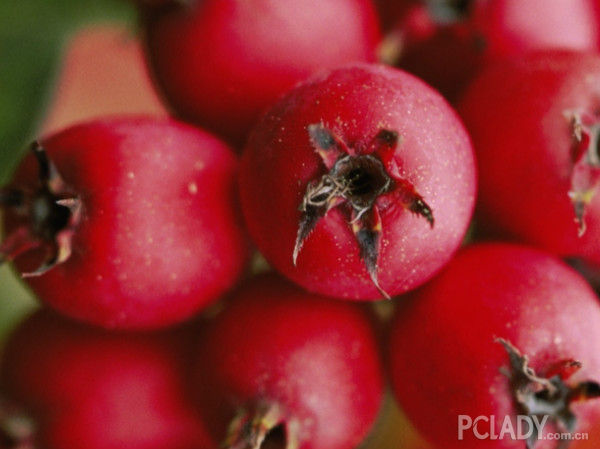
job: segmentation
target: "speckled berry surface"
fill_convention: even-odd
[[[562,51],[532,53],[529,58],[489,66],[470,87],[458,108],[473,139],[480,172],[480,188],[477,207],[478,222],[483,231],[540,247],[560,255],[583,257],[596,264],[600,263],[600,196],[597,191],[600,168],[598,160],[598,130],[600,126],[600,57],[594,54]]]
[[[475,419],[480,416],[494,416],[494,433],[499,434],[506,416],[514,420],[517,414],[526,415],[526,410],[518,405],[511,380],[515,375],[507,351],[497,339],[503,339],[528,358],[528,365],[539,376],[547,377],[560,376],[566,386],[575,387],[581,382],[600,381],[600,305],[593,291],[581,276],[553,255],[531,248],[504,243],[478,244],[461,250],[440,275],[414,294],[398,309],[391,328],[388,350],[391,383],[401,406],[418,430],[437,447],[475,449],[518,449],[527,446],[524,440],[514,440],[509,437],[478,439],[472,429],[464,432],[464,440],[458,440],[458,415],[467,415]],[[576,416],[574,432],[586,432],[600,414],[600,403],[597,398],[586,401],[575,392],[570,409]],[[548,423],[543,433],[556,431],[553,407],[546,407]],[[549,438],[532,445],[537,449],[557,448],[556,441]],[[479,424],[480,435],[490,430],[490,421]],[[529,385],[543,397],[541,385]],[[527,405],[534,408],[535,399]]]
[[[396,137],[395,144],[387,149],[385,168],[397,171],[392,185],[405,185],[429,205],[435,225],[413,211],[401,194],[380,195],[377,200],[381,228],[377,274],[381,288],[390,295],[400,294],[425,282],[449,260],[461,241],[469,223],[475,198],[476,184],[475,166],[470,140],[457,115],[440,95],[415,77],[395,69],[366,64],[345,67],[312,79],[289,92],[263,118],[255,129],[243,154],[240,176],[240,193],[244,215],[252,238],[270,263],[286,276],[309,290],[332,296],[355,299],[375,299],[383,296],[369,277],[352,225],[352,214],[342,207],[333,207],[321,218],[305,240],[294,267],[293,254],[302,215],[300,211],[308,186],[320,179],[328,171],[309,131],[317,126],[327,131],[355,155],[375,154],[373,144],[383,130]]]
[[[81,202],[80,216],[70,237],[71,253],[68,259],[41,275],[28,278],[29,285],[43,302],[72,317],[110,328],[151,328],[165,326],[189,318],[233,286],[244,269],[248,253],[248,245],[238,212],[236,190],[237,158],[226,145],[208,133],[175,121],[140,117],[125,117],[82,123],[42,140],[41,144],[63,178],[66,191]],[[38,168],[33,156],[28,154],[11,182],[11,188],[35,191],[38,184]],[[16,267],[23,274],[37,268],[45,256],[42,247],[16,258]],[[7,240],[13,231],[29,227],[29,214],[21,215],[18,208],[6,208]]]

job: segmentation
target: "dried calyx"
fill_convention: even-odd
[[[586,232],[585,216],[587,208],[597,192],[600,181],[600,120],[595,115],[579,110],[572,111],[565,111],[564,115],[570,121],[573,138],[573,143],[571,155],[573,166],[571,174],[571,185],[569,196],[573,204],[578,231],[580,237]]]
[[[81,202],[79,198],[69,191],[53,163],[49,160],[45,150],[35,141],[30,148],[39,166],[39,186],[32,189],[8,187],[0,190],[0,207],[11,210],[12,215],[17,218],[19,225],[7,236],[0,246],[0,263],[13,260],[20,255],[32,250],[43,248],[46,252],[45,260],[35,271],[22,274],[26,277],[39,276],[55,266],[67,260],[71,254],[71,242],[75,228],[79,222],[81,213]]]
[[[548,417],[549,421],[562,432],[572,433],[576,427],[576,417],[571,408],[572,403],[584,400],[600,397],[600,385],[593,381],[584,381],[570,386],[565,383],[571,376],[581,368],[581,363],[574,360],[563,360],[546,370],[545,377],[540,376],[530,367],[527,355],[522,355],[518,349],[509,342],[503,339],[497,339],[504,347],[509,356],[510,367],[501,370],[509,379],[514,400],[519,412],[531,417]],[[540,436],[535,427],[526,442],[528,449],[534,448]]]
[[[230,424],[226,439],[222,445],[227,449],[298,449],[299,445],[298,436],[299,431],[297,421],[287,418],[282,407],[275,403],[261,402],[258,406],[252,409],[242,409]]]
[[[384,297],[390,297],[379,284],[377,275],[382,227],[379,199],[385,196],[389,196],[407,210],[424,217],[433,228],[434,222],[432,210],[416,191],[411,183],[401,177],[395,159],[395,152],[400,139],[396,132],[384,129],[380,130],[365,150],[359,154],[356,149],[349,146],[333,132],[320,123],[308,126],[309,137],[328,172],[308,184],[300,208],[301,213],[296,241],[293,253],[294,266],[303,244],[319,221],[330,210],[337,207],[341,208],[346,215],[359,247],[361,256],[372,282]]]

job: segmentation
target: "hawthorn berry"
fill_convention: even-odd
[[[241,287],[222,311],[202,330],[195,355],[197,367],[195,378],[201,412],[216,441],[227,448],[354,449],[370,430],[379,410],[383,392],[382,370],[371,318],[360,305],[323,298],[307,293],[270,273],[253,279]]]
[[[111,328],[148,328],[164,326],[186,319],[219,297],[237,281],[244,269],[248,250],[245,234],[235,208],[237,161],[230,149],[217,139],[202,131],[174,121],[139,117],[99,120],[77,125],[34,144],[9,185],[0,190],[0,204],[4,207],[7,236],[0,247],[0,258],[4,260],[16,259],[16,266],[42,301],[70,316],[92,323]]]
[[[595,0],[545,0],[542,8],[537,0],[471,0],[472,6],[468,5],[469,1],[463,2],[467,4],[466,10],[471,14],[476,32],[483,36],[485,53],[488,58],[504,58],[523,54],[535,50],[558,48],[582,51],[596,51],[600,49],[600,4]]]
[[[461,251],[438,277],[413,294],[400,306],[392,323],[388,346],[391,383],[398,401],[417,429],[437,447],[470,449],[499,448],[526,448],[524,440],[512,440],[507,432],[504,438],[489,438],[490,434],[500,435],[506,417],[515,422],[517,414],[547,420],[542,432],[585,432],[600,416],[600,401],[591,399],[600,395],[600,305],[593,291],[581,276],[554,256],[529,248],[503,243],[491,243],[473,246]],[[488,417],[477,431],[488,438],[480,439],[472,430],[464,429],[462,441],[458,439],[461,414],[474,420],[481,416]],[[527,447],[538,449],[556,447],[557,441],[538,441],[538,434],[532,431]],[[522,436],[528,436],[526,424]]]
[[[586,51],[598,51],[600,47],[600,4],[595,0],[548,0],[543,2],[543,8],[538,0],[427,0],[419,2],[402,0],[403,8],[397,7],[396,26],[385,41],[389,47],[387,59],[397,58],[400,67],[417,75],[438,89],[453,101],[459,98],[464,89],[485,64],[495,60],[518,57],[534,50],[559,48]]]
[[[386,36],[381,45],[379,55],[382,61],[399,67],[418,76],[437,89],[450,101],[455,101],[468,83],[481,67],[484,60],[484,37],[475,31],[469,13],[472,3],[463,1],[454,2],[448,1],[424,1],[406,0],[400,3],[405,6],[396,17],[394,25]]]
[[[474,141],[480,173],[480,185],[478,208],[479,222],[485,232],[502,235],[535,245],[564,256],[581,256],[596,264],[600,263],[600,195],[596,195],[600,178],[600,156],[598,152],[598,140],[600,125],[600,59],[599,55],[562,51],[536,53],[521,59],[496,65],[486,70],[469,88],[459,108]]]
[[[178,115],[216,132],[241,146],[247,134],[261,112],[292,86],[318,71],[357,61],[371,62],[375,60],[377,46],[380,36],[375,10],[370,0],[269,0],[251,1],[229,0],[205,0],[174,3],[165,8],[145,8],[142,16],[149,65],[162,93]]]
[[[179,330],[149,334],[112,333],[67,320],[47,310],[37,312],[20,325],[7,342],[0,371],[0,383],[3,395],[0,410],[2,447],[17,448],[88,449],[217,449],[211,442],[204,424],[189,398],[184,376],[189,366],[189,330]]]
[[[445,264],[459,245],[469,223],[475,196],[475,168],[470,141],[458,117],[438,93],[411,75],[388,67],[364,64],[341,68],[315,78],[291,90],[268,112],[254,130],[243,153],[240,174],[240,192],[243,211],[251,236],[269,262],[286,276],[311,291],[331,296],[356,299],[373,299],[402,293],[423,283]]]

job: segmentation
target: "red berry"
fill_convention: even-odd
[[[469,28],[469,25],[460,22],[452,25],[432,23],[432,29],[423,36],[414,34],[422,32],[414,29],[415,25],[410,25],[412,29],[407,32],[406,43],[399,60],[398,66],[418,76],[437,89],[448,99],[453,102],[461,95],[465,88],[481,68],[484,58],[482,49],[484,45],[483,40]],[[421,27],[422,23],[416,26]]]
[[[397,17],[397,28],[388,39],[388,47],[395,48],[393,42],[401,43],[400,67],[414,73],[437,88],[451,100],[456,100],[486,61],[517,57],[533,50],[559,48],[592,51],[600,50],[600,4],[595,0],[547,0],[541,8],[539,0],[481,0],[435,1],[431,0],[409,8],[404,8]]]
[[[254,130],[243,156],[240,177],[242,207],[251,236],[265,256],[278,270],[308,290],[337,297],[371,299],[402,293],[424,282],[446,263],[460,243],[469,222],[475,195],[475,169],[470,141],[455,113],[439,95],[419,80],[401,71],[381,66],[357,65],[336,70],[297,87],[272,108]]]
[[[469,89],[460,108],[466,124],[471,133],[477,153],[481,180],[479,206],[482,226],[545,248],[560,255],[583,256],[595,262],[600,262],[600,195],[596,195],[600,178],[600,163],[597,145],[600,127],[600,56],[563,52],[538,53],[520,60],[497,65],[487,70]]]
[[[68,129],[42,141],[24,161],[8,188],[0,190],[0,201],[5,205],[8,236],[0,248],[0,255],[7,260],[23,253],[16,261],[20,271],[29,275],[28,282],[43,301],[70,316],[107,327],[126,328],[147,328],[167,325],[187,318],[215,300],[234,284],[244,269],[248,245],[234,208],[237,163],[233,154],[223,143],[206,133],[173,121],[138,118],[123,118],[85,123]]]
[[[597,298],[584,279],[559,260],[536,250],[505,244],[489,244],[471,247],[461,252],[436,279],[412,296],[398,312],[393,323],[389,343],[392,386],[401,405],[418,429],[438,447],[470,449],[499,448],[525,448],[524,441],[477,439],[472,431],[464,430],[464,440],[458,440],[459,415],[495,417],[497,436],[506,416],[536,414],[549,416],[546,430],[585,432],[592,421],[600,416],[600,401],[578,401],[600,395],[600,385],[589,380],[600,381],[600,306]],[[556,441],[535,442],[535,449],[555,447]],[[479,433],[490,432],[490,423],[481,422]],[[535,370],[525,377],[524,366]]]
[[[153,334],[129,334],[109,333],[65,320],[49,312],[43,311],[35,314],[25,321],[10,338],[2,362],[1,379],[3,392],[8,402],[2,402],[2,436],[13,440],[14,444],[2,447],[28,447],[62,449],[187,449],[212,448],[203,423],[191,403],[186,402],[187,391],[184,385],[184,374],[188,361],[187,331]]]
[[[374,61],[379,32],[373,5],[370,0],[265,0],[257,1],[221,0],[194,1],[192,5],[146,13],[144,20],[149,61],[156,79],[166,97],[177,113],[240,144],[261,112],[292,86],[315,72],[353,61]]]
[[[383,386],[378,347],[369,316],[357,305],[318,297],[304,292],[272,275],[267,275],[252,280],[237,292],[233,299],[202,333],[197,353],[198,368],[196,377],[201,410],[217,442],[226,441],[225,447],[280,447],[303,449],[354,449],[367,434],[379,410]]]
[[[544,0],[542,8],[538,0],[471,0],[473,4],[471,9],[474,26],[477,32],[482,35],[485,41],[485,52],[487,57],[494,58],[519,55],[534,50],[556,48],[593,51],[600,49],[600,4],[595,0]]]

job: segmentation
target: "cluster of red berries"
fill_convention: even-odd
[[[34,143],[9,184],[0,190],[5,236],[0,248],[0,261],[11,261],[46,306],[20,325],[7,344],[0,372],[0,444],[10,448],[89,449],[271,449],[354,449],[362,443],[378,415],[387,377],[401,406],[420,433],[439,449],[559,448],[547,435],[588,431],[600,420],[600,337],[600,302],[589,283],[559,258],[569,258],[593,272],[600,269],[600,126],[600,3],[590,0],[389,0],[138,0],[149,66],[172,112],[192,125],[171,119],[116,117],[79,124]],[[524,438],[491,438],[504,432],[503,418],[544,418],[547,425]],[[463,417],[497,417],[486,438],[478,431],[456,433]],[[392,319],[386,320],[369,307],[371,301],[399,296]],[[248,267],[253,243],[277,273],[259,274]],[[409,72],[375,62],[379,56],[426,79],[447,98]],[[465,248],[455,254],[464,241],[475,209],[475,220]],[[382,38],[375,7],[379,7],[386,37]]]

